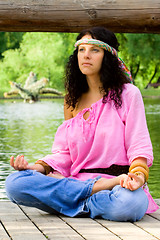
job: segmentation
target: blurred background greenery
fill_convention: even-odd
[[[23,85],[29,74],[32,71],[37,74],[38,79],[45,77],[49,79],[48,87],[55,88],[63,92],[64,90],[64,71],[66,63],[74,48],[74,44],[77,34],[75,33],[61,33],[25,32],[27,33],[19,32],[0,32],[0,96],[3,96],[3,93],[9,91],[10,89],[9,81],[19,82]],[[160,57],[160,35],[156,34],[130,34],[118,33],[116,35],[120,44],[120,49],[119,56],[125,61],[131,72],[134,80],[134,84],[138,86],[141,89],[145,89],[148,85],[148,83],[155,83],[160,81]],[[146,91],[142,90],[144,94],[151,95],[155,94],[160,96],[160,90],[156,89],[153,94],[151,89]]]

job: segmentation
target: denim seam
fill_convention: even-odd
[[[91,180],[91,184],[90,182],[86,195],[86,197],[89,197],[91,194],[93,187],[93,186],[95,183],[96,182],[102,177],[100,176],[97,177]]]
[[[84,206],[87,206],[88,200],[91,195],[91,194],[93,187],[93,186],[97,180],[98,181],[101,177],[102,176],[99,176],[95,178],[91,180],[91,181],[88,187],[86,195],[86,199],[85,200],[81,202],[80,207],[81,212],[84,212]]]

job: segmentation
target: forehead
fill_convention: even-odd
[[[82,47],[89,48],[96,48],[94,47],[99,48],[102,49],[100,47],[95,44],[83,43],[81,43],[78,47],[78,48]]]
[[[81,42],[78,47],[82,46],[83,47],[87,47],[91,48],[96,47],[100,48],[97,44],[92,42],[93,43],[89,43],[88,40],[92,40],[92,36],[88,34],[86,35],[84,35],[80,40]]]

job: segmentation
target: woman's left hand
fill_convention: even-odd
[[[136,190],[144,185],[145,181],[145,178],[143,173],[139,175],[134,174],[132,173],[128,173],[128,175],[124,176],[125,177],[121,179],[120,182],[121,187],[127,188],[128,189],[132,191]]]

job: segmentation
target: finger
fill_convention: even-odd
[[[129,182],[128,185],[128,189],[132,191],[135,190],[133,186],[133,182]]]
[[[24,169],[24,157],[20,156],[19,158],[19,162],[18,167],[20,170]]]
[[[120,186],[123,187],[124,187],[124,180],[122,178],[120,181]]]
[[[132,181],[130,177],[128,175],[126,179],[125,178],[125,183],[124,184],[125,188],[130,189],[130,187],[129,183]]]
[[[10,164],[14,169],[14,156],[11,156],[10,160]]]
[[[140,186],[139,178],[134,174],[132,175],[133,174],[129,175],[130,180],[129,180],[127,184],[129,190],[130,189],[132,191],[133,191],[139,188]]]
[[[137,190],[140,186],[137,182],[133,182],[133,181],[129,183],[130,190],[133,191]]]
[[[23,169],[27,169],[28,167],[28,162],[25,160],[23,154],[21,158],[23,162]]]
[[[137,182],[139,179],[139,178],[136,174],[132,173],[129,173],[128,176],[132,179],[136,180]]]
[[[20,160],[20,155],[18,155],[15,160],[14,164],[14,168],[17,170],[19,170]]]
[[[28,162],[25,160],[23,155],[21,155],[19,159],[19,170],[23,170],[27,168]]]
[[[123,181],[123,185],[121,185],[125,188],[128,188],[128,186],[126,181],[127,180]]]

